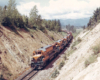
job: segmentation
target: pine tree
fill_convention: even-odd
[[[28,17],[24,15],[22,16],[23,20],[25,26],[28,27]]]
[[[13,13],[16,8],[16,5],[15,0],[9,0],[9,2],[7,8],[7,15],[10,19],[14,18],[14,14]]]
[[[37,24],[38,12],[36,5],[32,8],[32,9],[30,13],[30,21],[32,25],[37,26]]]

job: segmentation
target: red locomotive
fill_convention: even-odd
[[[71,31],[70,33],[69,31],[68,35],[61,40],[56,41],[54,44],[50,45],[48,45],[39,49],[38,50],[33,52],[33,57],[31,61],[31,67],[33,67],[37,69],[42,69],[48,62],[59,54],[61,50],[65,48],[66,45],[67,47],[67,43],[68,45],[73,38]]]

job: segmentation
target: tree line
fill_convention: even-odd
[[[96,23],[100,22],[100,8],[97,8],[94,12],[92,17],[90,19],[88,25],[87,23],[87,28],[90,28],[96,25]]]
[[[76,31],[76,29],[74,25],[72,25],[68,24],[67,26],[66,24],[66,28],[68,31],[72,31],[74,34]]]
[[[0,6],[0,22],[3,26],[8,27],[12,30],[14,31],[24,29],[28,31],[30,29],[37,30],[38,29],[44,32],[46,29],[60,32],[61,30],[61,25],[60,20],[46,20],[41,18],[41,15],[38,14],[38,10],[36,5],[32,8],[30,12],[29,17],[25,15],[21,15],[19,11],[17,10],[16,5],[16,1],[14,0],[9,0],[8,5],[3,6],[5,7]]]

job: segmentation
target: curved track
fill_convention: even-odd
[[[35,70],[32,68],[29,69],[29,70],[24,73],[16,79],[14,80],[30,80],[40,71],[42,70]],[[46,65],[43,69],[44,70],[50,68],[55,61],[60,57],[58,55],[57,57],[50,61],[50,63]],[[66,48],[60,52],[62,54],[66,49]]]
[[[14,80],[30,80],[39,72],[41,71],[39,70],[35,70],[32,68],[29,69],[29,70],[24,73],[16,79]],[[49,68],[50,66],[51,68],[52,63],[54,63],[59,57],[58,55],[57,57],[50,61],[50,63],[46,65],[43,69],[44,70]],[[70,45],[70,43],[73,41],[69,41],[71,42],[58,54],[63,54],[67,49]]]
[[[33,71],[23,77],[21,80],[29,80],[35,75],[39,72],[37,71]]]
[[[31,68],[32,69],[30,69],[24,73],[16,79],[14,80],[29,80],[39,72],[38,70],[35,70]]]

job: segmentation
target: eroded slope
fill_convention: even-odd
[[[63,38],[63,36],[59,33],[51,31],[47,31],[47,34],[45,34],[42,32],[38,30],[39,31],[34,31],[31,36],[28,32],[22,31],[24,32],[20,32],[19,30],[20,35],[18,35],[8,29],[3,27],[2,25],[0,28],[0,59],[1,57],[0,62],[3,64],[0,64],[0,74],[3,74],[3,77],[9,80],[10,78],[10,80],[16,78],[18,76],[29,67],[31,56],[32,58],[32,52],[37,49],[41,47],[46,45],[51,44],[56,40]]]
[[[73,54],[68,57],[68,61],[67,62],[60,72],[60,75],[54,80],[99,80],[100,74],[100,58],[98,57],[97,56],[97,61],[96,61],[88,66],[89,67],[85,67],[85,62],[89,57],[89,56],[93,55],[93,51],[92,48],[94,45],[95,44],[99,43],[97,42],[100,41],[100,24],[99,24],[92,30],[88,31],[84,32],[84,31],[77,37],[80,37],[82,40],[82,42],[77,45],[76,48],[76,49]]]

